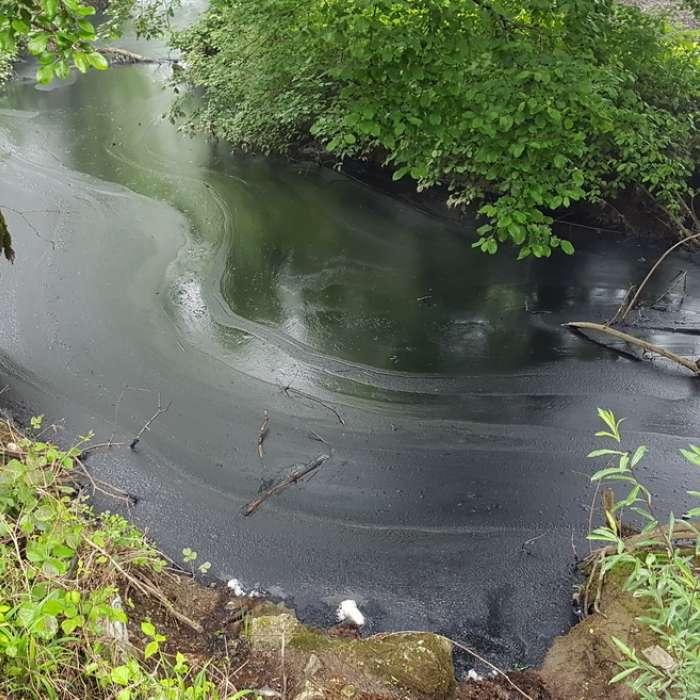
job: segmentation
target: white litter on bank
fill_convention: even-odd
[[[353,600],[349,599],[341,602],[336,612],[337,618],[340,622],[347,621],[351,622],[359,627],[363,626],[365,623],[365,618],[358,608],[356,602]]]
[[[236,596],[241,597],[246,595],[245,590],[240,583],[238,579],[232,577],[227,583],[228,588],[231,589]]]

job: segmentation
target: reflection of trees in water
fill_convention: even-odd
[[[486,367],[506,369],[554,359],[563,353],[596,356],[598,349],[574,346],[558,325],[569,310],[573,315],[615,306],[635,273],[623,253],[613,261],[598,254],[582,252],[573,259],[517,263],[503,256],[492,258],[474,252],[443,223],[414,213],[407,219],[404,211],[355,206],[345,187],[326,188],[324,201],[318,199],[318,182],[302,178],[278,183],[263,208],[253,199],[245,202],[229,251],[222,289],[228,305],[245,317],[272,323],[326,353],[372,365],[408,371],[468,371]]]

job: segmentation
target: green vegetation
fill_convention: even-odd
[[[651,658],[641,650],[634,649],[617,638],[612,639],[622,655],[621,670],[610,682],[625,681],[644,700],[667,698],[686,700],[700,697],[700,580],[698,576],[700,565],[700,542],[696,519],[700,517],[700,507],[693,508],[679,520],[671,513],[668,522],[660,523],[654,514],[651,493],[639,482],[635,471],[648,450],[641,445],[633,453],[616,448],[621,443],[620,422],[610,411],[599,409],[598,413],[607,429],[595,434],[612,441],[615,447],[595,450],[588,457],[604,457],[612,463],[594,474],[593,481],[605,484],[616,484],[627,489],[627,495],[605,511],[607,524],[590,533],[590,539],[610,544],[612,551],[600,557],[599,572],[600,577],[611,571],[626,572],[626,589],[631,595],[646,602],[646,614],[637,620],[654,632],[660,650]],[[643,527],[638,537],[622,538],[622,519],[624,511],[630,511],[642,521]],[[692,446],[680,452],[693,465],[700,466],[700,447]],[[693,498],[700,498],[700,491],[688,491]]]
[[[107,4],[106,14],[99,24],[89,20],[96,12],[93,2],[82,3],[78,0],[0,0],[0,78],[7,74],[9,62],[23,49],[38,59],[37,79],[45,84],[56,78],[67,78],[72,68],[84,73],[90,68],[105,70],[108,66],[106,59],[95,50],[94,43],[97,39],[113,38],[119,35],[124,24],[129,20],[137,33],[148,37],[163,31],[172,12],[173,0],[149,0],[145,3],[134,0],[113,0]]]
[[[613,0],[324,0],[215,0],[196,26],[175,36],[175,44],[185,52],[183,80],[196,88],[194,101],[182,96],[174,114],[187,117],[190,127],[214,134],[248,150],[285,152],[310,142],[321,143],[339,160],[349,157],[370,159],[392,168],[395,180],[409,175],[421,190],[438,185],[448,188],[450,204],[464,205],[477,201],[486,220],[475,245],[491,254],[508,241],[518,248],[520,256],[549,256],[554,247],[571,254],[573,246],[552,234],[553,211],[580,201],[600,203],[628,188],[644,189],[673,218],[681,233],[689,225],[682,199],[687,196],[698,144],[696,122],[700,91],[700,63],[695,35]]]
[[[146,641],[143,650],[120,639],[119,629],[126,630],[129,601],[125,596],[123,608],[119,602],[127,585],[152,585],[167,564],[138,530],[118,516],[107,513],[96,516],[76,489],[75,462],[80,446],[65,452],[50,444],[17,436],[7,424],[1,423],[2,439],[6,458],[0,468],[0,695],[31,700],[113,698],[117,700],[216,700],[222,697],[213,679],[213,666],[194,668],[182,654],[166,655],[161,648],[166,639],[148,619],[140,620],[140,630]],[[250,697],[250,691],[240,691],[228,699]]]

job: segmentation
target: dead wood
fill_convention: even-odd
[[[267,500],[271,497],[281,492],[291,485],[297,483],[309,474],[317,469],[326,461],[330,459],[330,455],[325,454],[321,454],[303,467],[294,471],[286,478],[263,492],[261,496],[246,504],[242,511],[244,516],[248,516],[252,514]]]
[[[640,284],[631,300],[624,309],[620,315],[616,314],[616,320],[623,321],[629,313],[635,306],[644,288],[664,260],[674,251],[681,246],[690,242],[700,240],[700,233],[698,233],[684,238],[673,245],[664,252],[655,263]]]
[[[700,366],[693,360],[678,355],[666,349],[641,339],[605,325],[591,322],[571,322],[563,324],[563,326],[570,329],[596,331],[639,347],[647,351],[664,357],[684,367],[692,372],[696,375],[700,375]]]

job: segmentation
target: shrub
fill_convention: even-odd
[[[648,450],[642,445],[632,453],[616,448],[621,442],[620,421],[609,411],[599,409],[598,413],[607,428],[596,434],[614,442],[616,447],[595,450],[588,457],[605,457],[613,462],[592,476],[594,482],[617,484],[628,490],[626,496],[605,513],[607,524],[590,533],[589,539],[611,544],[613,551],[603,558],[600,574],[616,569],[630,572],[626,582],[626,590],[633,596],[646,602],[647,614],[638,620],[653,631],[668,663],[653,663],[637,650],[614,638],[613,642],[622,655],[621,670],[610,682],[625,681],[644,700],[667,698],[690,700],[700,697],[700,580],[698,576],[700,565],[700,542],[696,519],[700,517],[700,507],[693,508],[679,520],[671,513],[667,522],[661,524],[654,514],[651,493],[639,482],[635,471]],[[641,536],[632,540],[623,538],[620,530],[624,510],[633,512],[643,524]],[[700,448],[692,445],[680,452],[692,464],[700,467]],[[689,491],[691,497],[700,498],[700,491]]]
[[[600,202],[632,186],[644,187],[671,213],[677,212],[692,173],[697,134],[695,129],[700,81],[697,45],[692,34],[678,30],[662,19],[610,0],[308,0],[213,0],[209,10],[195,26],[175,37],[187,63],[184,79],[196,88],[197,101],[180,100],[174,114],[188,114],[190,127],[209,131],[247,149],[283,152],[315,138],[339,159],[354,157],[373,159],[392,168],[395,180],[410,175],[421,189],[439,185],[449,188],[449,203],[462,206],[476,200],[486,220],[475,245],[492,254],[506,241],[519,247],[519,256],[549,256],[554,247],[571,254],[574,247],[551,233],[552,211],[579,201]]]
[[[17,438],[4,448],[13,456],[0,464],[0,695],[31,700],[111,698],[118,700],[218,700],[221,696],[206,667],[193,668],[182,654],[164,655],[160,646],[166,639],[148,619],[140,623],[147,642],[142,651],[131,645],[117,645],[107,628],[127,624],[127,613],[115,601],[120,587],[146,576],[145,581],[162,571],[166,563],[138,530],[118,515],[109,514],[95,515],[75,491],[74,460],[80,449],[64,452],[45,442]],[[252,692],[243,690],[233,698],[248,697]]]

